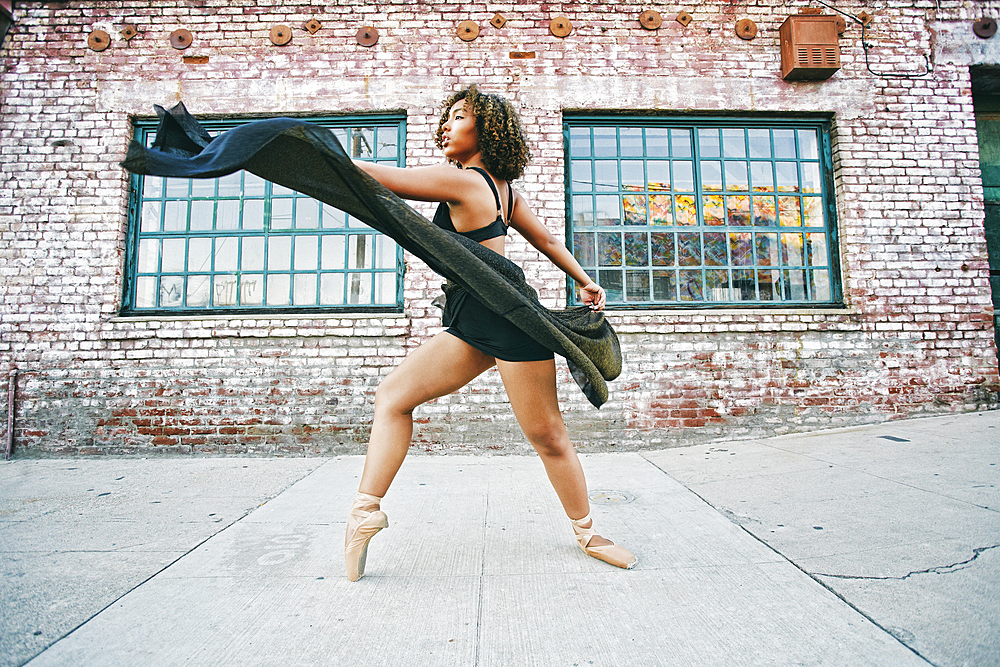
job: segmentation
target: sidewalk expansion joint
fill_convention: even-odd
[[[981,554],[987,551],[1000,547],[1000,545],[992,545],[986,547],[974,548],[972,557],[966,560],[948,565],[929,568],[922,570],[913,571],[901,576],[873,576],[837,574],[810,572],[810,575],[814,577],[822,577],[849,580],[895,580],[902,581],[916,575],[929,574],[948,574],[965,569],[978,559]]]

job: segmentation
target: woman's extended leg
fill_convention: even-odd
[[[407,356],[401,364],[381,382],[376,392],[374,419],[361,482],[348,519],[345,540],[345,561],[348,577],[352,582],[363,576],[368,545],[373,536],[388,525],[387,517],[380,509],[380,502],[405,458],[412,434],[412,412],[419,405],[434,398],[456,391],[494,364],[493,358],[475,349],[451,334],[443,333],[434,337]]]
[[[593,533],[585,478],[582,466],[570,440],[559,410],[555,379],[555,360],[524,362],[496,361],[515,415],[525,435],[542,459],[547,475],[573,525],[581,546],[586,553],[621,567],[632,567],[635,562],[634,556],[622,547]]]
[[[477,350],[452,334],[442,333],[430,339],[407,356],[380,384],[376,391],[374,418],[359,491],[378,497],[384,496],[408,451],[413,429],[412,412],[419,404],[457,391],[494,364],[494,358]]]

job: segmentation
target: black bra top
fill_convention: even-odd
[[[497,218],[487,226],[466,232],[457,232],[450,217],[450,210],[446,201],[440,204],[433,219],[433,223],[440,228],[457,233],[476,242],[480,242],[490,239],[506,235],[508,227],[504,220],[501,201],[497,190],[492,179],[485,170],[475,167],[469,167],[483,175],[494,195],[497,206]],[[508,210],[508,220],[512,212],[513,199],[511,186],[508,182],[509,205]]]

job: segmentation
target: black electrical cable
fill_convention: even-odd
[[[922,73],[909,74],[882,72],[876,72],[871,68],[869,56],[869,44],[866,37],[867,24],[857,17],[847,13],[829,4],[823,0],[815,0],[819,3],[855,21],[861,25],[862,31],[861,42],[865,56],[865,62],[867,70],[874,76],[884,78],[896,78],[911,79],[924,77],[929,75],[932,71],[929,57],[924,53],[926,71]]]

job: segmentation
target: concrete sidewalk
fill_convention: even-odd
[[[755,441],[730,442],[638,454],[584,456],[597,528],[634,550],[641,560],[632,572],[615,569],[581,554],[537,457],[410,456],[383,504],[391,525],[372,541],[366,578],[351,584],[343,574],[343,525],[363,459],[87,459],[17,460],[0,465],[0,605],[0,665],[315,665],[598,666],[998,665],[1000,657],[1000,412],[932,418]]]

